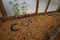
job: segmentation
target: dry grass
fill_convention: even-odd
[[[59,19],[60,21],[60,15],[59,17],[60,13],[60,12],[58,12],[54,13],[56,12],[44,15],[41,15],[29,17],[24,18],[20,19],[15,19],[11,20],[3,21],[0,20],[0,40],[48,40],[50,36],[51,36],[54,31],[58,29],[58,26],[60,23]],[[11,27],[12,24],[17,24],[13,26],[15,27],[12,29],[19,29],[16,31],[17,30],[12,30]],[[52,15],[53,14],[55,15]]]

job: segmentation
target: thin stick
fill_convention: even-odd
[[[2,2],[2,0],[0,0],[0,9],[2,16],[6,17],[7,15],[6,11]]]
[[[35,11],[36,15],[38,12],[39,4],[39,0],[36,0],[36,13]]]
[[[52,0],[48,0],[47,6],[46,7],[45,12],[47,12],[49,5],[51,1]]]

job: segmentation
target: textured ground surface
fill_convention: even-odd
[[[53,35],[58,29],[60,25],[60,12],[53,12],[48,14],[42,15],[37,15],[29,17],[22,18],[18,19],[9,19],[10,17],[8,19],[4,18],[0,19],[0,40],[49,40],[52,35],[53,37]]]

